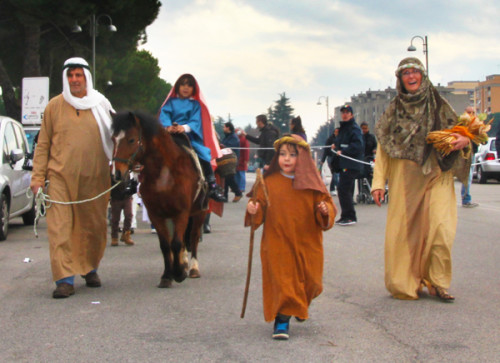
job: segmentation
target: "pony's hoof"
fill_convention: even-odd
[[[163,277],[157,287],[160,288],[170,288],[172,285],[172,280],[170,279],[163,279]]]
[[[200,278],[201,276],[201,275],[198,269],[191,269],[189,272],[189,277],[192,278]]]
[[[185,280],[188,274],[187,273],[184,269],[182,273],[182,274],[178,276],[175,276],[174,278],[177,283],[180,283]]]

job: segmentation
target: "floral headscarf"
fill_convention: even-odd
[[[448,157],[443,157],[435,151],[432,145],[426,143],[428,132],[450,128],[457,123],[458,116],[447,101],[441,97],[428,78],[423,65],[418,58],[409,57],[404,59],[400,62],[396,71],[397,81],[397,95],[391,102],[388,108],[377,123],[375,129],[376,135],[381,146],[390,157],[411,160],[423,166],[431,153],[435,154],[442,172],[453,168],[456,175],[462,179],[464,174],[462,162],[457,162],[459,152],[453,152]],[[401,76],[402,71],[409,68],[414,68],[420,70],[422,74],[422,82],[416,93],[408,93],[404,87]]]

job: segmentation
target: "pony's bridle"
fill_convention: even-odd
[[[139,137],[137,143],[137,148],[131,156],[127,159],[113,157],[113,161],[116,161],[127,164],[130,171],[132,168],[134,163],[137,156],[139,152],[143,150],[142,137],[142,129],[139,128]]]

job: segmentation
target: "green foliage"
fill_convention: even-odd
[[[314,136],[310,142],[310,145],[313,146],[325,145],[327,139],[329,135],[328,129],[328,125],[324,124],[319,127],[319,128]]]
[[[0,0],[0,57],[6,70],[10,81],[14,87],[20,87],[22,78],[27,75],[28,69],[41,74],[29,74],[29,76],[48,76],[50,80],[50,91],[51,97],[61,92],[62,86],[62,64],[66,59],[76,56],[83,57],[92,65],[92,37],[91,24],[92,14],[96,15],[96,53],[97,83],[94,87],[100,91],[111,92],[119,107],[129,106],[155,112],[168,91],[169,85],[159,78],[159,68],[154,58],[136,51],[138,44],[144,43],[147,39],[145,30],[157,17],[161,4],[159,0],[74,0],[70,1],[50,0]],[[111,32],[106,28],[110,23],[109,15],[118,32]],[[82,32],[74,34],[71,30],[76,23],[81,26]],[[117,88],[105,88],[106,84],[110,79]],[[116,94],[115,89],[125,92],[121,97]],[[130,96],[134,92],[139,102]],[[153,64],[151,71],[147,67]]]
[[[311,147],[312,146],[324,146],[326,143],[327,138],[334,132],[335,127],[334,126],[335,124],[332,118],[329,123],[326,123],[322,124],[310,142]]]
[[[221,116],[217,116],[214,122],[214,125],[215,131],[219,138],[219,141],[221,141],[224,137],[223,127],[225,122],[226,122]]]
[[[489,114],[486,120],[486,122],[490,122],[490,120],[494,120],[492,121],[491,122],[491,128],[487,135],[490,137],[495,137],[499,131],[500,127],[500,112],[496,112],[498,113],[493,113]]]
[[[223,129],[225,123],[228,122],[234,122],[229,113],[227,120],[220,116],[217,116],[217,117],[214,122],[214,126],[216,133],[220,139],[221,140],[225,137]]]
[[[0,96],[0,115],[6,115],[6,112],[4,103],[2,98]]]
[[[286,97],[285,91],[280,95],[280,99],[275,101],[274,107],[268,109],[268,121],[272,122],[280,131],[281,134],[290,132],[290,122],[294,110],[289,104],[290,99]]]
[[[252,124],[250,122],[244,129],[245,133],[249,133],[253,128]]]
[[[122,58],[110,60],[108,66],[111,71],[106,75],[106,79],[112,81],[112,86],[106,88],[104,92],[112,104],[115,109],[131,109],[129,110],[141,109],[149,112],[155,115],[159,110],[159,108],[172,86],[159,78],[160,69],[157,59],[152,56],[148,51],[143,50],[141,51],[134,51],[127,54]]]

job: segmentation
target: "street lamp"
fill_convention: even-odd
[[[109,25],[107,25],[107,29],[111,32],[116,32],[117,28],[112,24],[112,20],[110,16],[106,14],[102,14],[98,15],[92,14],[90,18],[90,27],[89,32],[92,39],[92,67],[93,83],[96,88],[96,70],[95,63],[96,47],[95,43],[98,32],[99,19],[106,17],[109,21]],[[75,25],[71,29],[71,31],[77,33],[82,31],[82,28],[75,21]]]
[[[325,99],[326,109],[326,113],[327,129],[327,133],[328,133],[327,137],[330,136],[330,132],[329,113],[329,101],[328,96],[321,96],[318,98],[317,105],[322,105],[321,100],[323,98]]]
[[[412,37],[410,45],[407,49],[409,51],[416,51],[416,47],[412,44],[414,39],[417,38],[421,39],[423,42],[423,53],[425,54],[426,60],[426,66],[427,76],[429,77],[428,58],[428,39],[427,35],[425,35],[425,39],[421,36],[417,35],[417,36]]]

